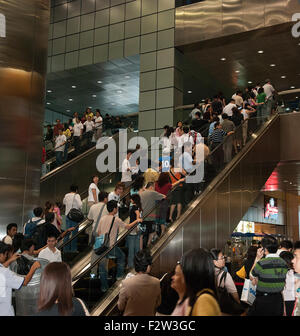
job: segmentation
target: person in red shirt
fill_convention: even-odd
[[[57,119],[56,122],[56,124],[53,129],[53,136],[56,137],[59,135],[59,130],[64,130],[64,125],[62,124],[61,123],[59,119]]]
[[[183,182],[184,178],[181,179],[177,181],[172,184],[171,181],[170,176],[168,172],[162,172],[160,175],[158,180],[155,185],[155,191],[156,191],[166,196],[168,196],[169,193],[172,189],[174,187],[178,184]],[[161,235],[163,235],[165,231],[166,227],[166,222],[169,204],[169,200],[166,198],[161,201],[159,209],[157,218],[157,222],[160,226],[161,231]]]
[[[46,163],[45,165],[46,159],[46,151],[44,145],[42,148],[42,175],[43,177],[46,173]]]

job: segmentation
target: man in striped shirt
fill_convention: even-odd
[[[248,313],[249,316],[282,316],[284,311],[284,304],[282,294],[285,284],[286,274],[288,270],[286,262],[276,254],[278,247],[278,243],[275,237],[271,236],[268,236],[262,239],[262,248],[258,249],[256,258],[250,273],[250,278],[253,284],[257,285],[256,292],[256,298]]]

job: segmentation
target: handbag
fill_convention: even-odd
[[[95,243],[96,237],[96,233],[100,219],[103,212],[104,208],[106,205],[104,204],[101,209],[96,222],[94,228],[93,233],[92,231],[91,241],[91,245],[94,245]]]
[[[84,216],[81,210],[74,208],[73,207],[74,201],[76,194],[75,194],[73,198],[72,207],[69,212],[67,216],[68,219],[74,222],[79,223],[84,220]]]
[[[236,273],[237,276],[242,279],[246,279],[246,273],[245,266],[242,266]]]
[[[110,245],[110,234],[113,224],[115,220],[115,218],[114,216],[110,227],[109,232],[96,237],[95,240],[95,242],[93,248],[96,255],[100,255],[102,254],[109,249]]]
[[[245,279],[241,297],[241,301],[245,302],[246,303],[251,306],[253,303],[256,297],[256,286],[253,285],[250,279]]]
[[[227,290],[225,286],[225,284],[227,273],[226,271],[223,271],[217,290],[219,299],[219,303],[221,310],[221,312],[232,315],[239,315],[243,313],[245,309],[240,305],[242,304],[237,303],[232,296]],[[224,287],[221,287],[221,284],[223,280],[224,282]]]

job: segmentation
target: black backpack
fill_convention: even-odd
[[[32,237],[36,244],[36,249],[39,249],[45,246],[47,241],[47,236],[46,223],[44,223],[42,224],[37,226],[37,227]]]
[[[26,275],[28,274],[30,270],[32,265],[33,265],[34,261],[32,261],[21,255],[16,261],[17,263],[17,268],[16,273],[20,275]]]

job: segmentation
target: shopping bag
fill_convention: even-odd
[[[256,286],[253,285],[250,279],[245,279],[241,297],[241,301],[242,301],[250,305],[252,305],[255,299],[256,295]]]

